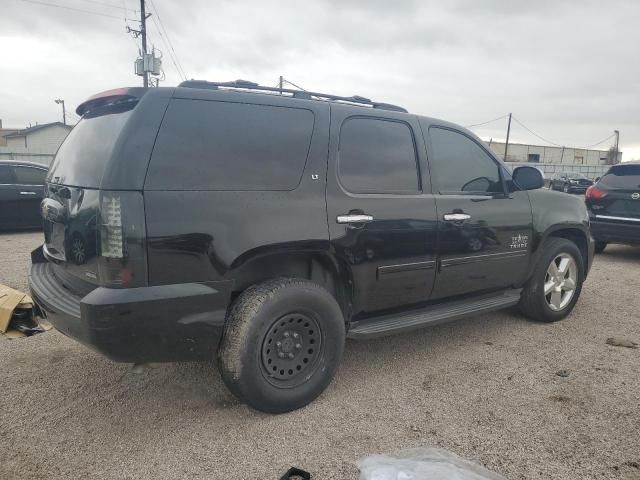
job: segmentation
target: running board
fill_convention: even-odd
[[[348,338],[357,339],[365,339],[379,337],[409,331],[455,320],[470,316],[477,315],[512,306],[519,302],[521,289],[513,289],[488,295],[484,295],[465,299],[446,302],[403,313],[389,314],[359,321],[353,324],[347,334]]]

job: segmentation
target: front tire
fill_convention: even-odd
[[[320,395],[332,380],[342,356],[345,340],[345,325],[342,311],[333,296],[321,286],[305,279],[281,278],[267,281],[249,288],[240,295],[229,312],[222,340],[218,352],[218,364],[224,382],[234,395],[255,409],[270,413],[283,413],[303,407]]]
[[[542,247],[543,252],[534,270],[533,274],[523,291],[519,305],[520,310],[528,317],[533,320],[545,322],[553,322],[561,320],[570,314],[579,298],[584,277],[584,262],[579,249],[573,242],[563,238],[549,238]]]
[[[565,184],[563,188],[563,192],[566,193],[570,193],[570,190],[569,185]]]

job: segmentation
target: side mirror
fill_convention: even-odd
[[[541,172],[537,168],[526,166],[515,167],[512,176],[514,183],[522,189],[527,190],[532,190],[542,188],[544,185],[544,178]]]
[[[594,182],[595,183],[596,183],[602,178],[598,176],[599,177],[595,177]]]

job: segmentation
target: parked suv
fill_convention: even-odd
[[[575,306],[594,254],[586,208],[580,199],[542,189],[542,174],[532,167],[519,167],[511,174],[474,134],[452,123],[407,113],[402,108],[361,98],[268,88],[247,82],[213,83],[189,80],[176,88],[124,89],[97,94],[76,109],[82,118],[61,147],[50,170],[43,208],[45,244],[34,252],[30,281],[33,297],[57,329],[119,362],[149,362],[217,359],[222,378],[233,393],[254,408],[269,412],[284,412],[304,406],[318,396],[330,382],[340,362],[346,337],[364,340],[517,305],[532,319],[547,322],[563,319]],[[87,248],[82,263],[69,256],[69,248],[79,234]]]
[[[587,190],[585,197],[591,220],[591,230],[596,241],[595,252],[602,253],[608,243],[635,244],[640,244],[640,162],[625,162],[627,163],[612,166],[602,178],[592,187]]]
[[[27,228],[40,228],[42,224],[42,218],[40,214],[40,203],[43,199],[43,195],[47,166],[30,162],[0,160],[0,230],[7,230]]]
[[[553,190],[559,190],[568,193],[584,193],[594,182],[582,174],[575,172],[561,172],[554,174],[551,180],[550,187]]]

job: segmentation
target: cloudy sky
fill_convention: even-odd
[[[186,78],[225,80],[241,78],[275,86],[280,75],[307,89],[346,95],[356,94],[404,106],[413,112],[446,119],[466,126],[501,117],[511,112],[521,123],[550,142],[543,142],[515,121],[512,127],[512,141],[580,146],[592,145],[619,130],[624,160],[640,159],[640,0],[563,1],[545,0],[453,0],[449,1],[353,0],[276,1],[264,0],[147,0],[152,16],[149,21],[150,43],[162,51],[166,78],[162,85],[176,85],[182,78],[165,41],[169,38]],[[0,116],[5,127],[23,127],[28,123],[57,121],[61,115],[54,98],[64,98],[70,110],[87,97],[104,89],[142,84],[132,71],[138,51],[137,41],[125,32],[126,25],[137,29],[139,0],[1,0],[0,31]],[[472,129],[484,138],[505,139],[506,117]],[[600,145],[604,150],[612,144],[610,139]]]

